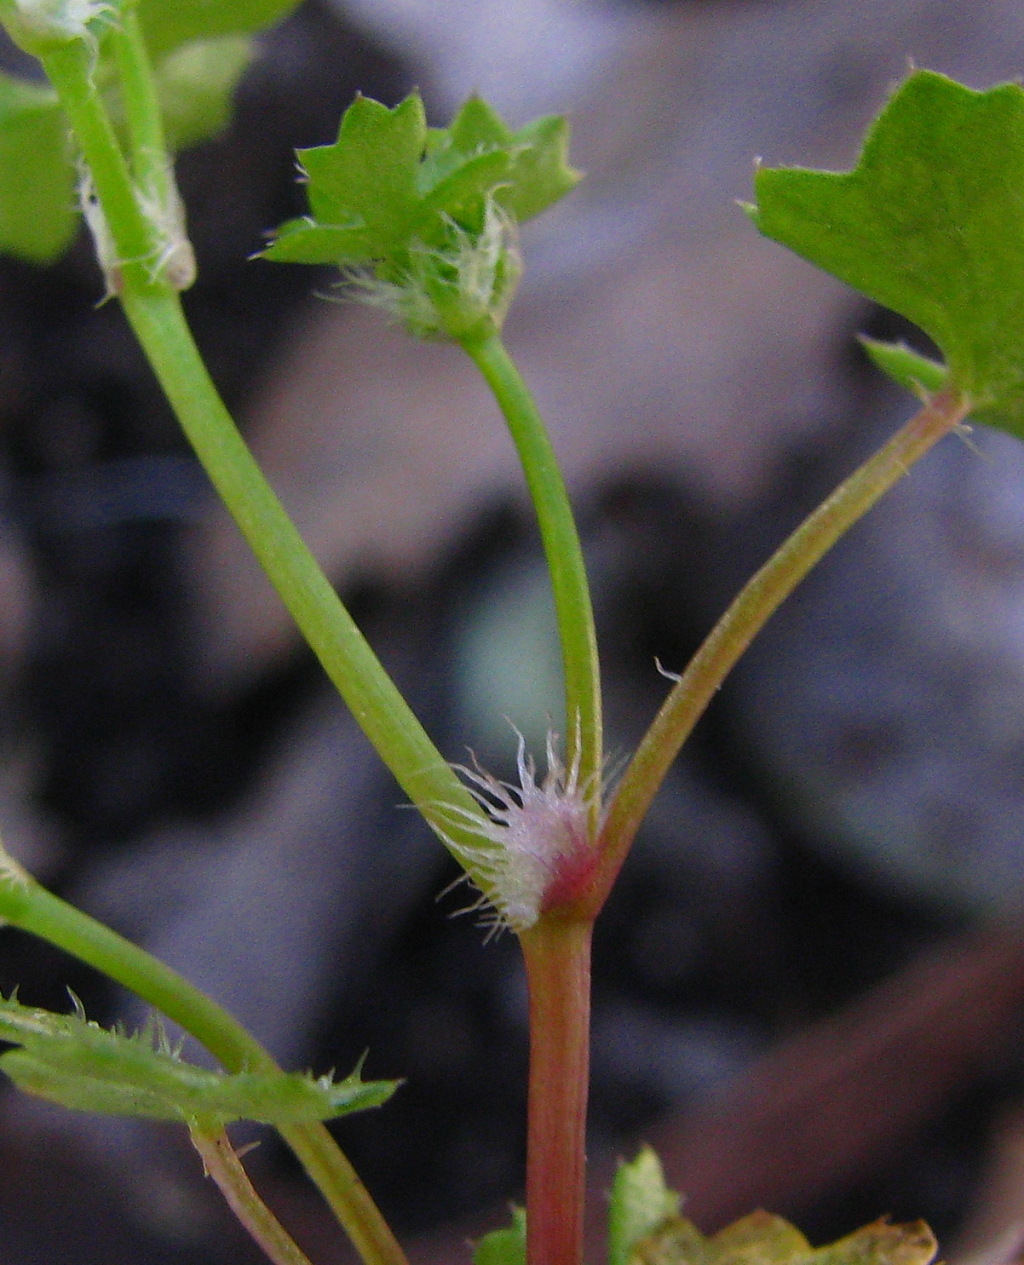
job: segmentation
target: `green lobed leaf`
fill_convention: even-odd
[[[73,1109],[169,1120],[225,1123],[244,1118],[276,1125],[323,1120],[380,1105],[393,1093],[396,1082],[362,1081],[358,1070],[343,1080],[274,1070],[232,1073],[217,1072],[186,1063],[172,1050],[156,1024],[132,1035],[99,1027],[86,1019],[79,1006],[72,1015],[61,1015],[0,998],[0,1040],[19,1046],[0,1055],[0,1068],[23,1090]]]
[[[402,249],[410,236],[420,201],[416,178],[418,165],[426,142],[426,122],[421,99],[414,93],[392,109],[360,94],[345,112],[335,144],[298,151],[298,159],[308,182],[308,196],[312,215],[310,220],[292,221],[266,253],[266,258],[302,262],[324,262],[322,242],[329,241],[337,254],[331,262],[351,264],[387,257]],[[313,255],[305,258],[306,245]]]
[[[177,48],[157,63],[155,70],[156,85],[162,111],[167,142],[172,150],[176,151],[216,136],[228,127],[232,114],[232,97],[242,75],[251,63],[255,51],[253,41],[248,36],[228,35],[213,39],[193,41]]]
[[[449,128],[429,128],[426,149],[420,169],[420,188],[425,195],[437,190],[449,176],[459,171],[476,159],[497,159],[496,180],[504,176],[511,162],[510,146],[511,133],[493,109],[481,98],[473,95],[463,104]]]
[[[489,198],[520,221],[533,216],[569,191],[580,178],[567,164],[568,125],[560,118],[543,118],[513,134],[487,104],[474,96],[462,107],[449,129],[427,129],[421,97],[413,93],[392,110],[361,95],[345,113],[335,144],[298,151],[298,157],[307,180],[311,215],[282,225],[264,257],[279,262],[334,263],[344,266],[388,262],[398,271],[407,269],[411,252],[450,241],[453,224],[474,234],[482,230]]]
[[[139,0],[138,8],[140,21],[151,55],[156,58],[185,43],[194,40],[207,40],[228,35],[246,35],[258,32],[276,23],[297,7],[298,0]]]
[[[857,167],[846,173],[763,167],[755,174],[756,202],[748,211],[759,229],[873,299],[918,324],[939,347],[949,367],[949,384],[971,399],[973,416],[1024,437],[1024,106],[1024,88],[1012,82],[978,93],[932,71],[915,71],[899,87],[868,132]]]
[[[520,222],[530,219],[557,201],[576,186],[583,174],[568,165],[569,124],[566,118],[558,116],[546,116],[532,122],[516,133],[513,139],[514,160],[508,183],[498,194],[498,201]]]
[[[526,1265],[526,1211],[517,1207],[512,1209],[512,1225],[488,1233],[474,1244],[472,1257],[473,1265]]]
[[[940,391],[948,384],[949,372],[945,365],[921,354],[902,343],[892,343],[861,336],[859,340],[873,363],[906,389],[918,395]]]
[[[75,173],[69,157],[66,122],[54,92],[47,87],[24,81],[0,72],[0,250],[37,263],[50,263],[66,249],[76,232],[78,214],[75,196]]]
[[[644,1146],[633,1161],[619,1165],[612,1187],[609,1210],[608,1246],[609,1265],[628,1265],[631,1252],[638,1241],[650,1235],[669,1219],[678,1215],[681,1198],[666,1185],[661,1164],[653,1149]]]
[[[881,1220],[829,1245],[814,1250],[797,1229],[781,1218],[759,1210],[711,1236],[703,1236],[692,1223],[681,1217],[670,1218],[651,1234],[637,1241],[629,1257],[630,1265],[929,1265],[938,1249],[933,1234],[922,1221],[898,1226]]]
[[[510,155],[502,150],[481,151],[469,157],[447,146],[433,152],[421,165],[418,183],[423,191],[413,224],[415,231],[426,241],[437,234],[431,231],[446,215],[457,222],[469,221],[472,228],[478,228],[485,197],[497,188],[500,202],[501,184],[510,167]]]
[[[518,132],[512,132],[488,103],[478,96],[472,96],[462,106],[448,129],[431,129],[424,166],[428,173],[432,168],[461,170],[487,157],[504,159],[504,166],[494,165],[494,176],[478,192],[493,190],[497,202],[520,223],[530,219],[571,191],[582,176],[568,164],[569,124],[563,116],[546,116],[529,123]]]

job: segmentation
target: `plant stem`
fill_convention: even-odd
[[[270,1069],[276,1065],[268,1053],[236,1020],[172,969],[116,933],[30,879],[28,887],[17,892],[17,904],[11,901],[11,890],[6,884],[0,890],[0,916],[8,923],[46,940],[100,971],[143,998],[190,1033],[230,1071]]]
[[[184,319],[177,293],[150,265],[161,240],[143,210],[102,99],[96,91],[87,48],[75,42],[41,59],[69,118],[101,202],[117,256],[117,284],[125,312],[203,465],[306,637],[379,753],[429,821],[439,816],[441,804],[476,811],[474,802],[439,753],[370,649],[259,470],[213,386]],[[10,921],[63,947],[137,993],[194,1035],[231,1071],[243,1066],[273,1066],[269,1056],[235,1021],[157,961],[35,885],[22,921],[9,913]],[[404,1254],[367,1192],[323,1125],[290,1126],[282,1132],[368,1265],[403,1265]],[[129,129],[138,163],[162,163],[161,139],[149,114],[153,104],[144,49],[121,48],[118,65],[126,72],[126,108],[135,103],[142,115]],[[123,39],[141,44],[137,23],[122,27]],[[446,818],[443,825],[450,837],[460,833]]]
[[[462,344],[489,385],[503,413],[519,455],[536,512],[552,584],[564,666],[566,710],[566,764],[569,769],[577,768],[580,785],[593,786],[599,781],[602,765],[602,726],[599,663],[591,599],[582,550],[565,485],[547,432],[531,394],[497,333],[485,339]],[[599,797],[594,795],[592,829],[596,833],[600,808]]]
[[[970,403],[958,394],[944,392],[929,400],[899,431],[816,508],[748,582],[716,624],[668,696],[628,766],[609,805],[601,835],[601,860],[597,879],[578,911],[596,916],[612,886],[638,828],[677,753],[730,670],[780,604],[827,551],[863,515],[941,438],[957,427],[970,412]]]
[[[144,265],[154,246],[152,229],[138,202],[130,171],[120,147],[103,100],[94,83],[89,51],[78,41],[52,51],[41,58],[43,68],[56,91],[81,150],[102,206],[125,281],[132,277],[138,284],[147,285],[149,275]]]
[[[140,293],[128,290],[121,296],[126,315],[205,470],[316,655],[369,739],[405,791],[429,821],[441,819],[440,806],[453,804],[475,812],[475,803],[436,748],[371,649],[262,474],[215,389],[192,338],[175,293],[150,289]],[[459,833],[445,816],[442,828],[451,836]]]
[[[256,1191],[223,1129],[208,1130],[198,1125],[191,1125],[189,1131],[193,1145],[202,1158],[206,1174],[215,1182],[233,1212],[274,1265],[310,1265],[310,1261],[283,1227]]]
[[[277,1068],[269,1053],[227,1012],[168,966],[104,925],[53,895],[0,853],[0,919],[54,944],[137,994],[192,1035],[231,1072]],[[406,1265],[403,1251],[357,1175],[324,1125],[316,1123],[278,1129],[326,1200],[366,1265]]]
[[[407,1265],[405,1253],[358,1174],[324,1124],[313,1123],[278,1126],[277,1131],[300,1161],[304,1171],[314,1183],[340,1223],[364,1265]]]
[[[438,804],[454,804],[472,812],[475,804],[437,750],[368,645],[257,466],[212,383],[184,317],[175,291],[144,267],[125,265],[120,297],[128,319],[179,420],[212,481],[317,656],[382,758],[429,820],[438,818]],[[143,256],[152,249],[153,240],[107,114],[91,80],[87,54],[76,44],[47,58],[44,64],[67,112],[90,169],[119,253]],[[119,62],[127,71],[126,106],[137,106],[142,117],[131,131],[139,160],[162,166],[161,131],[150,115],[155,108],[144,50],[120,49]],[[130,12],[119,35],[123,43],[142,45]],[[446,817],[443,829],[457,836]]]
[[[149,58],[139,24],[137,9],[138,0],[126,0],[121,9],[118,21],[109,36],[114,52],[129,138],[133,173],[140,187],[163,204],[172,196],[173,183],[171,159],[167,146],[160,106]]]
[[[526,967],[529,992],[530,1058],[528,1109],[527,1202],[527,1265],[579,1265],[582,1261],[585,1194],[585,1144],[589,1067],[590,975],[592,922],[548,915],[520,936]]]
[[[211,383],[185,322],[176,294],[151,288],[139,294],[127,289],[121,297],[126,314],[205,469],[313,650],[369,738],[405,790],[429,820],[438,817],[444,806],[464,803],[473,811],[473,801],[439,753],[364,639],[260,471]],[[290,1126],[280,1131],[336,1213],[363,1259],[376,1265],[393,1265],[404,1260],[400,1247],[352,1167],[322,1125]],[[458,830],[445,818],[444,829],[453,837]]]

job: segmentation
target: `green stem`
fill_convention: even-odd
[[[610,803],[602,830],[600,867],[596,881],[577,912],[596,916],[613,884],[637,830],[677,753],[730,670],[775,610],[834,543],[940,439],[958,426],[969,413],[969,402],[954,393],[943,393],[930,400],[882,447],[844,482],[805,520],[742,589],[702,645],[667,698],[627,768]]]
[[[31,879],[28,886],[12,894],[22,899],[15,903],[9,886],[0,887],[0,916],[10,924],[42,938],[98,970],[136,994],[186,1029],[230,1071],[275,1067],[272,1058],[252,1036],[225,1011],[170,968],[95,919],[73,907]]]
[[[138,0],[127,0],[120,12],[118,22],[109,36],[114,54],[130,143],[133,172],[140,187],[164,204],[172,193],[171,161],[164,130],[161,110],[147,51],[139,23],[137,11]]]
[[[205,1172],[216,1184],[233,1212],[274,1265],[310,1265],[310,1261],[279,1222],[255,1189],[223,1129],[210,1130],[194,1125],[189,1127],[192,1143],[202,1158]]]
[[[126,314],[210,477],[349,706],[407,793],[431,819],[445,802],[473,811],[476,805],[434,747],[357,629],[255,464],[211,382],[184,319],[176,292],[147,266],[159,241],[139,204],[131,176],[104,105],[94,87],[88,49],[74,43],[41,59],[82,147],[120,261],[117,278]],[[232,1020],[175,974],[141,951],[46,893],[33,901],[25,921],[9,920],[58,944],[137,993],[190,1032],[230,1069],[265,1064],[270,1056]],[[281,1130],[369,1265],[401,1265],[405,1258],[386,1223],[323,1125],[308,1125]],[[153,134],[144,121],[135,129],[133,144],[147,146]],[[148,75],[143,54],[136,52],[130,74]],[[137,84],[126,97],[148,91]]]
[[[476,804],[436,748],[363,637],[259,469],[211,381],[172,287],[144,266],[125,267],[120,296],[127,317],[182,426],[215,487],[306,638],[370,740],[409,797],[448,836],[473,848],[475,838],[451,820],[450,808],[475,815]],[[66,109],[92,174],[119,253],[138,249],[138,232],[144,234],[144,250],[151,250],[152,239],[102,100],[96,95],[85,50],[71,44],[43,62]],[[141,38],[129,12],[120,34],[126,44],[119,61],[127,71],[126,106],[138,106],[143,117],[133,130],[134,144],[146,161],[161,161],[159,130],[148,114],[156,108]]]
[[[599,781],[602,765],[602,727],[599,664],[592,606],[581,546],[566,488],[548,435],[533,398],[497,333],[485,339],[462,344],[489,385],[503,413],[519,455],[536,512],[552,584],[564,666],[566,710],[566,767],[577,768],[581,786],[594,786]],[[600,798],[595,795],[591,828],[596,831]]]
[[[57,93],[83,155],[105,215],[124,281],[132,280],[143,286],[149,282],[145,261],[150,258],[154,245],[152,229],[138,202],[130,171],[120,147],[103,100],[94,83],[89,50],[80,42],[73,42],[41,57],[43,67]]]
[[[406,793],[430,821],[439,821],[451,837],[459,833],[442,811],[444,805],[456,805],[475,813],[475,803],[438,751],[369,646],[261,472],[216,391],[194,343],[175,293],[150,289],[140,294],[128,290],[121,296],[126,315],[204,468],[303,634],[368,737]]]
[[[273,1069],[277,1066],[268,1052],[227,1012],[172,969],[110,929],[48,891],[0,853],[0,919],[57,946],[134,992],[198,1040],[229,1071]],[[366,1265],[406,1265],[404,1254],[372,1199],[323,1124],[282,1126],[279,1130],[343,1226]]]
[[[363,729],[411,799],[454,839],[462,832],[447,819],[450,807],[475,813],[475,803],[435,747],[376,658],[260,472],[212,384],[167,277],[152,267],[154,252],[162,247],[159,228],[147,219],[106,110],[94,86],[88,50],[78,42],[44,57],[43,64],[71,122],[107,221],[117,259],[114,281],[129,321],[210,478],[307,639]],[[268,1054],[229,1016],[173,972],[121,938],[32,883],[32,898],[11,922],[58,944],[141,996],[195,1036],[231,1070],[273,1064]],[[368,1265],[404,1265],[404,1254],[361,1182],[322,1124],[281,1129]],[[156,180],[156,190],[171,179],[148,62],[134,13],[128,12],[114,49],[122,83],[137,177]]]
[[[529,993],[530,1060],[528,1109],[527,1202],[527,1265],[582,1265],[585,1195],[585,1145],[589,1068],[591,922],[546,916],[520,937],[526,965]]]
[[[405,1254],[363,1182],[324,1124],[278,1126],[277,1131],[289,1146],[336,1216],[365,1265],[407,1265]]]

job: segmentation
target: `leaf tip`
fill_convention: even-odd
[[[865,335],[858,335],[858,340],[873,364],[900,385],[920,398],[934,394],[949,384],[949,369],[944,363],[934,360],[915,351],[904,342],[892,342],[877,340]]]

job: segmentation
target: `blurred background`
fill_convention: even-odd
[[[506,332],[565,460],[595,589],[613,771],[634,747],[677,671],[745,578],[827,490],[897,427],[914,405],[867,366],[854,336],[916,334],[756,234],[735,201],[750,197],[753,162],[850,167],[864,128],[912,62],[981,88],[1022,74],[1024,11],[1001,0],[309,0],[261,45],[228,133],[179,161],[201,280],[185,300],[210,367],[274,483],[372,642],[447,755],[511,773],[517,727],[536,751],[559,714],[559,667],[545,573],[511,449],[496,410],[454,349],[412,344],[373,313],[331,302],[331,274],[247,260],[270,227],[304,210],[292,149],[330,142],[356,89],[393,104],[416,84],[439,124],[469,91],[481,90],[515,127],[548,110],[569,111],[582,186],[523,234],[527,275]],[[797,1220],[816,1242],[883,1215],[930,1219],[952,1261],[1005,1265],[1024,1245],[1024,941],[1017,923],[1024,897],[1024,447],[982,428],[944,441],[802,586],[730,680],[669,778],[598,929],[590,1170],[598,1220],[615,1159],[655,1140],[693,1218],[708,1231],[761,1204]],[[499,1222],[522,1181],[526,1044],[524,987],[512,938],[483,941],[449,886],[456,875],[328,687],[209,491],[154,386],[81,240],[53,270],[0,261],[0,823],[8,847],[45,882],[161,955],[230,1008],[288,1066],[347,1071],[368,1048],[367,1075],[407,1079],[390,1105],[337,1127],[343,1145],[420,1262],[468,1260],[465,1238]],[[76,1117],[0,1092],[0,1254],[6,1264],[209,1265],[258,1259],[212,1196],[180,1131]],[[61,1010],[70,984],[96,1019],[139,1021],[139,1008],[48,947],[4,930],[0,987]],[[267,1139],[246,1163],[318,1261],[351,1257],[286,1156]]]

